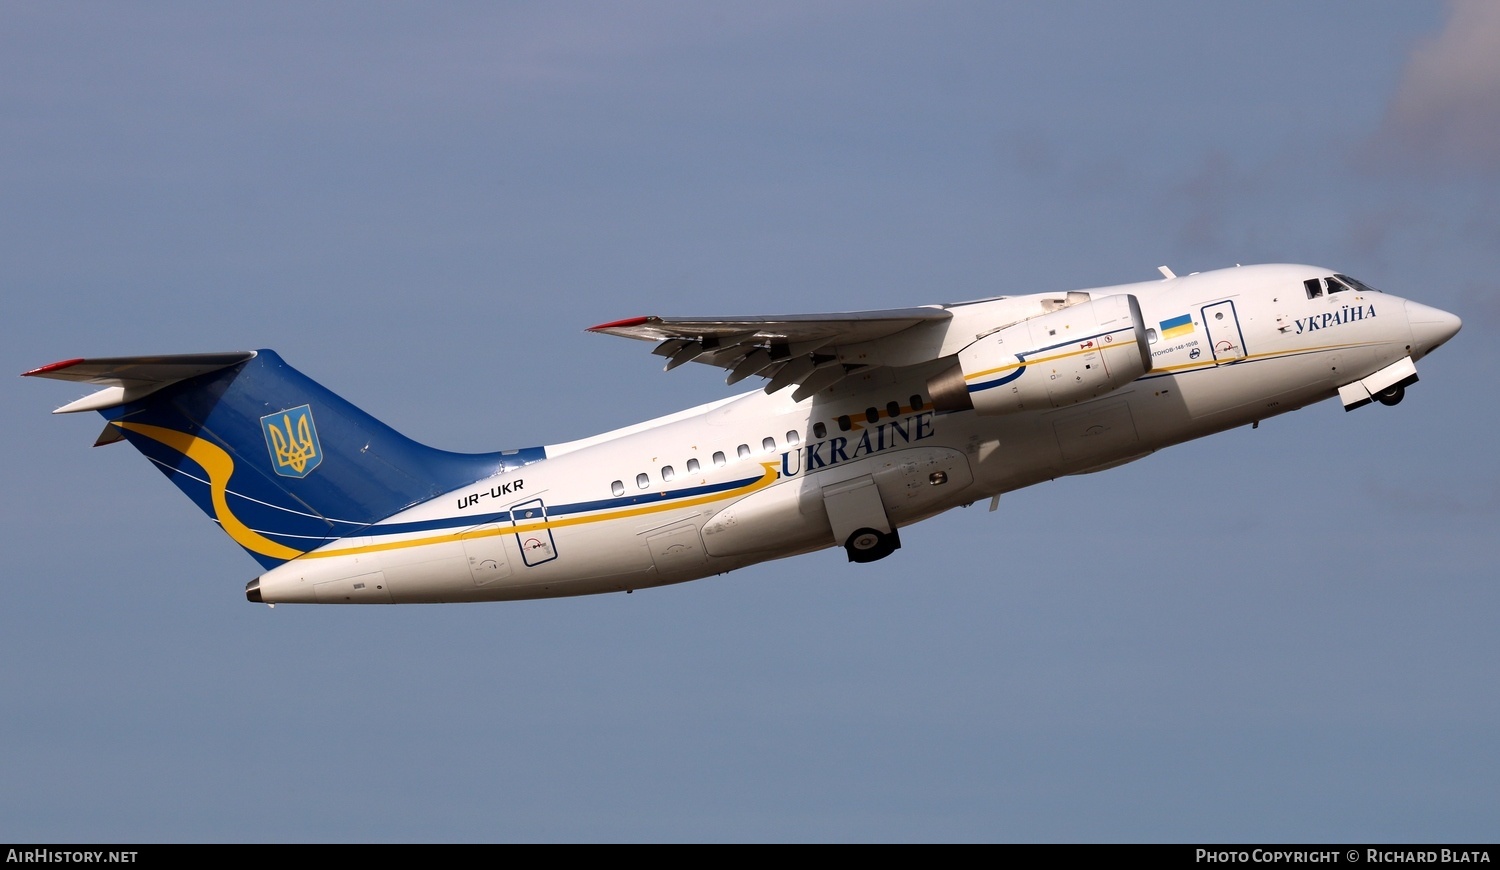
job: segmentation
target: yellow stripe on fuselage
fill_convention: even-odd
[[[199,465],[209,477],[211,496],[215,517],[228,535],[247,550],[276,559],[321,558],[406,548],[460,538],[478,538],[496,535],[517,534],[651,514],[697,506],[749,494],[775,482],[779,476],[775,463],[762,463],[763,475],[744,486],[723,492],[699,497],[601,513],[470,532],[460,532],[347,548],[327,547],[311,552],[304,552],[269,539],[247,526],[234,515],[227,502],[228,482],[234,470],[234,461],[226,451],[211,442],[171,429],[141,423],[113,422],[115,426],[140,434],[175,450]]]
[[[629,518],[702,505],[746,495],[771,485],[780,477],[775,463],[760,463],[765,471],[761,477],[741,487],[715,494],[633,508],[626,508],[600,513],[519,525],[494,527],[476,531],[466,531],[352,547],[339,547],[335,544],[306,554],[303,558],[322,558],[371,553],[425,545],[460,539],[465,540],[512,534],[521,534],[544,530]]]

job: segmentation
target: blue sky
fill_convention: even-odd
[[[98,418],[47,414],[82,391],[52,382],[2,380],[9,449],[1,463],[5,607],[0,610],[0,840],[64,842],[515,841],[1496,841],[1500,745],[1500,595],[1492,556],[1500,504],[1495,361],[1485,341],[1500,325],[1500,5],[1469,3],[247,4],[0,3],[0,353],[14,374],[65,357],[275,348],[291,363],[407,434],[441,448],[481,451],[569,440],[729,394],[716,370],[691,365],[664,375],[642,344],[583,333],[590,324],[641,314],[793,313],[891,307],[1117,283],[1251,262],[1314,262],[1463,316],[1465,331],[1426,362],[1402,406],[1345,413],[1333,402],[1163,452],[1124,468],[1036,487],[905,530],[899,554],[867,567],[834,550],[635,595],[496,605],[382,608],[252,607],[241,593],[257,567],[127,446],[90,449]]]

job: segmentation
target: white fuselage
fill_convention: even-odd
[[[1340,389],[1400,362],[1417,360],[1457,331],[1457,317],[1360,286],[1313,296],[1303,283],[1333,273],[1304,266],[1257,266],[1086,291],[1091,298],[1134,295],[1149,333],[1150,370],[1118,388],[1071,404],[996,414],[935,410],[928,382],[959,351],[1000,328],[1036,316],[1051,293],[949,305],[952,321],[924,339],[927,362],[873,366],[806,400],[793,401],[790,387],[768,395],[757,391],[577,442],[547,447],[547,458],[432,499],[267,572],[258,581],[264,602],[382,603],[508,600],[630,590],[690,580],[769,560],[845,543],[844,534],[873,510],[894,528],[1037,482],[1114,466],[1173,444],[1281,414],[1339,394]]]

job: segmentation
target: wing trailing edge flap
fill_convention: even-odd
[[[944,323],[953,317],[948,310],[940,306],[826,314],[701,318],[648,316],[626,319],[591,327],[588,331],[657,343],[652,354],[668,358],[663,369],[669,371],[691,361],[728,369],[726,383],[731,385],[753,375],[770,379],[763,389],[769,394],[796,383],[795,399],[799,401],[837,383],[856,370],[882,364],[874,361],[846,362],[842,350],[857,345],[877,345],[919,325]],[[861,359],[878,359],[879,355],[861,355]]]
[[[254,351],[219,353],[118,357],[65,360],[25,372],[21,376],[40,377],[85,383],[104,387],[98,391],[56,409],[53,414],[103,410],[136,401],[172,384],[245,362],[256,355]],[[96,444],[111,443],[117,439],[107,428]]]

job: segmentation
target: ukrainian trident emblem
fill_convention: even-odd
[[[309,404],[262,417],[261,422],[272,461],[273,468],[278,475],[299,478],[305,477],[319,465],[323,457]]]

